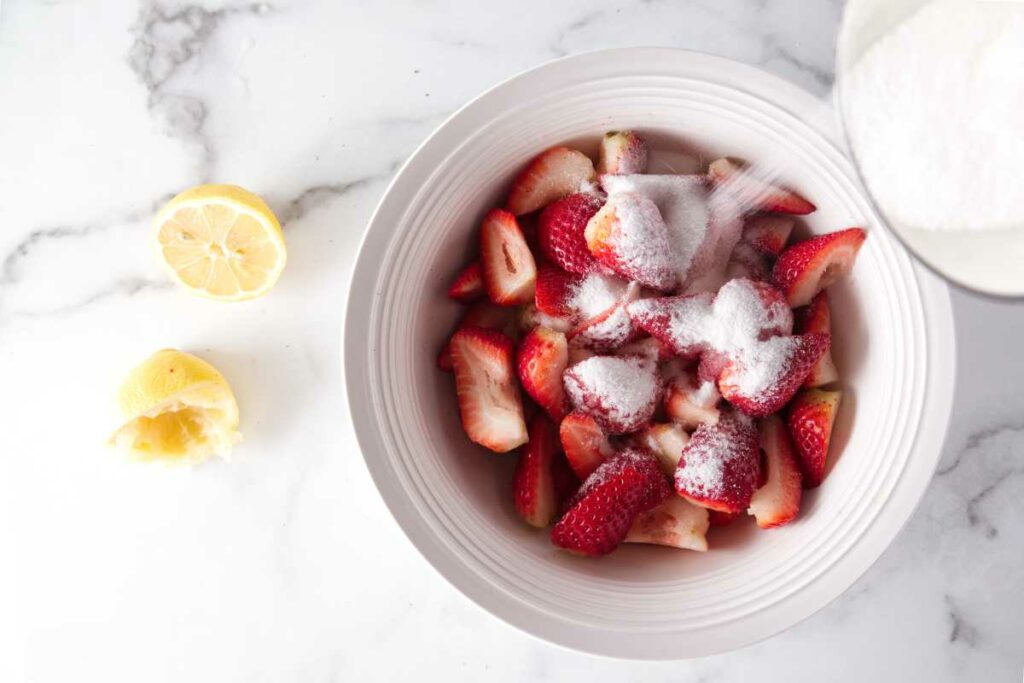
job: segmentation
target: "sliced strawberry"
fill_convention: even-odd
[[[714,381],[699,380],[693,371],[680,373],[667,387],[664,402],[666,415],[682,429],[692,430],[702,424],[713,425],[717,423],[720,415],[717,405],[722,398]]]
[[[627,279],[632,280],[661,291],[670,291],[678,285],[679,279],[666,225],[654,202],[644,194],[624,192],[611,195],[605,204],[588,222],[585,231],[587,245],[596,260]]]
[[[741,512],[724,512],[717,510],[712,510],[708,509],[710,526],[720,527],[729,525],[741,516]]]
[[[800,311],[797,317],[796,331],[803,333],[810,332],[831,333],[831,316],[827,291],[821,291],[814,298],[808,306]],[[838,381],[839,375],[832,358],[831,349],[829,347],[813,367],[804,382],[803,386],[809,388],[820,387]]]
[[[589,250],[584,235],[586,225],[602,206],[603,201],[599,196],[589,193],[573,193],[550,204],[540,214],[538,229],[538,241],[540,250],[543,256],[567,272],[582,275],[594,269],[598,265]]]
[[[677,495],[671,495],[659,505],[637,516],[625,539],[626,543],[641,543],[661,545],[704,552],[708,548],[706,534],[709,527],[709,510],[692,504]]]
[[[563,333],[569,332],[572,328],[573,324],[571,319],[555,316],[540,312],[533,303],[520,306],[517,310],[517,329],[521,332],[527,332],[539,326]]]
[[[862,228],[849,228],[805,240],[789,247],[780,255],[773,268],[773,278],[776,284],[785,294],[791,306],[796,307],[807,305],[816,294],[850,272],[858,252],[867,237]]]
[[[591,415],[608,434],[626,434],[637,430],[651,419],[662,393],[662,388],[655,364],[645,359],[634,357],[595,356],[569,368],[563,376],[565,388],[574,409]]]
[[[598,351],[612,351],[636,338],[637,333],[625,308],[631,302],[636,300],[640,293],[640,286],[636,283],[625,284],[613,276],[591,273],[584,280],[573,301],[583,322],[570,332],[569,338],[576,345],[585,346]],[[600,311],[610,300],[611,304]]]
[[[798,514],[802,497],[801,474],[791,440],[784,423],[776,414],[761,420],[759,427],[760,443],[765,456],[767,480],[754,493],[747,512],[755,517],[757,524],[760,528],[770,528],[785,525],[794,519]]]
[[[739,358],[730,358],[717,383],[722,397],[748,415],[756,417],[765,416],[775,412],[784,406],[802,385],[813,367],[829,347],[830,335],[823,333],[808,333],[800,336],[777,336],[758,344],[753,352]]]
[[[507,452],[525,443],[528,437],[524,419],[522,401],[516,384],[513,357],[513,341],[501,333],[479,327],[463,327],[453,335],[450,346],[461,418],[464,429],[471,440],[496,452]]]
[[[707,348],[704,331],[711,317],[714,295],[708,292],[695,295],[641,299],[628,305],[627,311],[633,325],[664,343],[676,354],[685,358],[694,358]]]
[[[466,303],[472,302],[484,295],[484,286],[481,266],[479,261],[474,261],[465,267],[455,278],[448,290],[448,297]]]
[[[641,438],[643,445],[656,456],[663,471],[669,477],[674,476],[683,448],[689,440],[689,436],[680,425],[672,423],[654,423],[647,426],[641,433]]]
[[[524,337],[520,344],[517,356],[517,368],[520,381],[527,394],[558,423],[567,413],[568,404],[562,380],[563,374],[568,364],[568,345],[564,334],[544,327],[536,327]]]
[[[744,225],[742,236],[743,241],[750,245],[764,255],[771,257],[777,257],[784,249],[794,226],[793,219],[783,216],[760,214],[748,218]]]
[[[562,510],[564,505],[569,501],[579,488],[581,481],[571,467],[564,453],[559,449],[552,462],[552,478],[554,485],[556,498],[558,502],[558,509]]]
[[[515,338],[517,330],[516,317],[514,309],[496,305],[488,301],[480,301],[471,305],[463,316],[458,325],[457,330],[466,327],[480,327],[501,332],[507,336]],[[446,343],[438,355],[437,364],[440,369],[450,372],[453,368],[451,359],[450,344]]]
[[[507,205],[508,210],[517,216],[535,211],[562,197],[579,191],[583,183],[596,181],[596,175],[592,161],[582,152],[559,146],[546,150],[532,160],[513,182]]]
[[[739,242],[735,247],[730,257],[726,272],[726,279],[746,278],[756,281],[771,281],[771,266],[767,257],[747,242]]]
[[[570,274],[555,266],[548,264],[542,264],[538,269],[535,297],[537,309],[546,314],[575,320],[578,314],[574,299],[583,280],[582,276]]]
[[[671,490],[655,459],[651,454],[639,449],[627,449],[613,456],[586,479],[570,503],[569,509],[553,528],[551,537],[554,544],[575,554],[587,556],[600,556],[612,552],[625,538],[638,515],[656,506],[671,495]]]
[[[758,435],[750,420],[740,415],[728,413],[722,415],[717,424],[699,426],[683,450],[675,476],[675,489],[678,494],[698,505],[725,512],[739,512],[747,509],[758,482],[760,456]]]
[[[815,205],[795,192],[783,188],[756,176],[728,158],[721,158],[709,164],[708,174],[718,190],[728,193],[742,206],[749,210],[756,210],[780,213],[803,215],[811,213],[816,210]]]
[[[559,502],[557,498],[553,475],[553,462],[558,456],[559,446],[555,426],[542,414],[538,413],[531,421],[529,431],[529,440],[522,453],[516,467],[513,480],[513,500],[516,511],[530,525],[539,528],[545,528],[551,523],[558,512]]]
[[[794,444],[803,478],[803,487],[812,488],[819,486],[823,480],[832,429],[841,399],[841,392],[816,389],[806,389],[796,396],[787,411],[787,424]]]
[[[586,479],[603,462],[612,454],[613,450],[606,435],[593,417],[580,412],[569,413],[562,421],[559,430],[560,438],[568,463],[579,479]]]
[[[480,247],[483,280],[489,297],[493,302],[503,305],[516,305],[528,303],[533,300],[537,272],[533,256],[513,215],[507,211],[496,209],[488,213],[482,224]]]
[[[602,138],[597,169],[598,174],[613,174],[617,175],[638,174],[644,173],[647,165],[648,149],[646,141],[640,136],[632,131],[612,131],[606,133]]]
[[[771,284],[748,279],[737,279],[724,284],[714,299],[715,327],[718,335],[708,335],[708,346],[727,353],[732,346],[745,345],[748,340],[764,340],[774,336],[788,335],[793,331],[793,314],[783,294]],[[742,339],[744,344],[737,344],[737,340]]]

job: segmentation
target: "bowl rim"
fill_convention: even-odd
[[[928,344],[927,397],[921,421],[938,421],[940,428],[926,435],[919,429],[903,473],[887,499],[882,502],[876,520],[864,533],[848,553],[812,583],[780,603],[778,622],[763,632],[722,638],[720,643],[684,657],[666,654],[664,648],[616,647],[592,637],[579,637],[557,619],[494,589],[450,555],[409,502],[387,490],[392,484],[386,467],[372,457],[381,445],[365,390],[365,324],[377,293],[373,292],[381,259],[394,234],[394,225],[381,225],[380,217],[391,196],[425,148],[462,118],[464,114],[511,84],[538,77],[550,70],[575,65],[612,65],[625,58],[663,65],[668,60],[738,73],[764,84],[755,95],[793,113],[781,100],[797,98],[809,103],[817,99],[791,82],[762,70],[730,59],[684,49],[636,47],[597,50],[559,58],[521,72],[482,92],[448,117],[416,148],[389,183],[366,226],[349,278],[349,292],[345,302],[341,346],[342,374],[351,422],[365,465],[384,503],[410,542],[444,579],[477,606],[531,636],[568,649],[608,657],[634,659],[680,659],[713,654],[744,647],[777,634],[806,619],[838,597],[872,566],[901,530],[921,500],[936,467],[948,427],[955,384],[956,344],[949,290],[945,282],[911,260],[911,275],[916,276]],[[847,159],[846,151],[836,141],[835,121],[821,115],[807,124],[820,132]],[[881,533],[879,521],[888,510],[889,523]],[[872,224],[892,234],[880,216]],[[930,452],[919,445],[923,441],[932,448]],[[906,476],[912,465],[916,476]]]

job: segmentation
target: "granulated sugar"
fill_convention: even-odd
[[[925,230],[974,231],[1024,229],[1024,187],[1018,171],[1024,157],[1024,3],[939,0],[928,4],[871,46],[843,78],[841,97],[851,143],[868,185],[889,219],[900,225]]]
[[[663,290],[671,290],[678,283],[667,227],[657,207],[651,199],[639,193],[625,192],[609,196],[605,205],[591,221],[587,231],[593,224],[613,215],[618,222],[618,227],[610,231],[608,242],[614,252],[617,264],[615,269],[625,276],[651,287]]]
[[[659,384],[656,365],[648,360],[634,357],[595,356],[569,368],[564,375],[564,386],[574,407],[590,414],[601,423],[604,428],[614,433],[628,433],[640,427],[651,415],[659,393]]]
[[[583,319],[590,319],[602,314],[610,308],[623,300],[628,288],[628,283],[620,278],[602,273],[593,272],[585,276],[568,303],[573,309],[577,310]]]

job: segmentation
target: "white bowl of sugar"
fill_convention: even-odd
[[[839,144],[831,115],[811,94],[757,69],[708,55],[668,49],[629,49],[586,54],[554,62],[507,81],[467,105],[444,124],[415,153],[387,191],[368,228],[352,277],[342,349],[351,416],[368,467],[381,495],[410,540],[445,579],[484,609],[529,633],[564,646],[610,656],[656,659],[695,657],[736,648],[780,632],[821,608],[851,585],[887,547],[918,503],[937,462],[950,412],[954,372],[954,337],[948,290],[941,280],[916,264],[877,218]],[[568,143],[592,154],[604,130],[636,128],[657,148],[709,160],[725,154],[768,165],[820,208],[799,225],[804,236],[861,224],[870,233],[850,277],[832,288],[835,360],[843,376],[845,394],[834,437],[832,459],[824,485],[808,495],[799,519],[787,527],[765,532],[743,523],[717,530],[705,554],[651,546],[626,546],[599,560],[577,558],[555,548],[546,534],[524,526],[511,505],[510,487],[515,454],[495,455],[472,444],[461,431],[451,376],[437,371],[434,358],[458,319],[459,308],[445,297],[448,280],[471,254],[482,215],[503,201],[512,177],[539,149]]]

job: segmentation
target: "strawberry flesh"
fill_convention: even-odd
[[[484,288],[482,270],[479,261],[475,261],[465,267],[457,276],[449,288],[448,296],[453,299],[465,303],[470,303],[484,295]]]
[[[849,228],[840,231],[814,237],[794,244],[781,253],[774,266],[772,276],[775,283],[785,294],[792,308],[808,305],[816,294],[850,272],[858,253],[866,238],[866,232],[860,228]]]
[[[558,511],[558,502],[553,474],[553,464],[558,455],[559,445],[554,425],[543,414],[539,413],[531,421],[529,431],[529,440],[522,453],[516,467],[513,479],[513,500],[516,511],[529,525],[539,528],[545,528],[552,522]]]
[[[820,485],[825,475],[825,468],[832,430],[841,398],[841,392],[816,389],[806,389],[796,396],[787,411],[787,425],[794,444],[805,488],[813,488]]]
[[[584,183],[596,181],[595,171],[592,161],[582,152],[559,146],[546,150],[533,159],[514,181],[507,203],[507,210],[518,216],[535,211],[562,197],[579,191]]]
[[[646,170],[648,154],[648,147],[646,141],[640,136],[632,131],[612,131],[605,134],[602,138],[597,169],[598,175],[609,174],[642,174]]]
[[[483,281],[488,295],[493,302],[502,305],[518,305],[533,301],[536,279],[536,267],[533,256],[514,215],[504,210],[496,209],[488,213],[481,228],[480,247]]]
[[[755,517],[757,525],[761,528],[771,528],[784,525],[792,521],[799,512],[802,494],[802,478],[794,448],[785,424],[776,414],[761,420],[759,427],[759,434],[762,451],[765,455],[764,461],[766,473],[766,480],[754,494],[749,505],[748,512]]]
[[[808,306],[800,311],[796,319],[796,330],[801,333],[812,332],[831,333],[831,315],[827,291],[821,291],[814,298]],[[838,381],[839,375],[833,361],[830,346],[813,367],[803,385],[807,388],[820,387]]]
[[[573,412],[566,416],[560,424],[559,433],[560,439],[568,464],[579,479],[585,479],[612,454],[613,450],[606,435],[594,418],[581,412]]]
[[[517,368],[520,381],[527,394],[557,422],[561,421],[568,411],[568,404],[562,380],[563,374],[568,364],[568,345],[564,334],[544,327],[536,327],[525,336],[520,344],[517,356]]]

